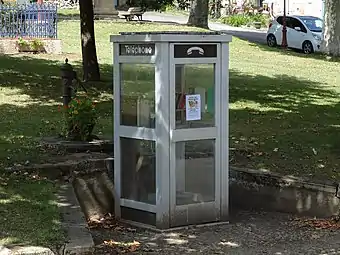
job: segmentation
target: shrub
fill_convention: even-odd
[[[224,17],[221,18],[221,22],[225,24],[227,24],[231,26],[238,27],[248,25],[254,24],[252,23],[256,22],[260,22],[262,26],[263,25],[267,25],[268,21],[268,17],[267,15],[259,14],[234,14],[236,15],[232,15]]]
[[[30,45],[29,42],[20,37],[20,39],[19,37],[17,43],[19,47],[24,48],[25,47],[29,48]]]
[[[251,17],[252,24],[254,22],[259,22],[262,24],[260,25],[267,26],[269,21],[269,16],[267,15],[260,14],[257,14],[249,16]]]
[[[173,2],[173,0],[129,0],[126,2],[128,6],[139,6],[143,8],[145,10],[153,10],[158,11],[160,10],[164,12],[167,6],[172,4]]]
[[[43,47],[44,47],[44,44],[41,40],[37,39],[33,39],[31,42],[31,47],[33,51],[42,51]]]
[[[19,51],[39,52],[43,52],[44,50],[44,43],[39,39],[34,39],[30,41],[24,39],[20,37],[17,41],[17,44]]]
[[[72,140],[88,141],[92,139],[92,133],[94,128],[97,121],[97,112],[95,107],[95,103],[88,97],[80,98],[79,97],[71,100],[68,107],[65,107],[63,110],[65,120],[64,135],[68,138]]]
[[[228,25],[232,26],[237,27],[243,26],[248,24],[250,20],[248,15],[243,15],[235,14],[237,15],[232,15],[225,17],[221,18],[221,22]]]

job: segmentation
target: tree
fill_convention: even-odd
[[[218,19],[221,17],[221,9],[222,5],[221,0],[215,0],[215,17],[213,18]]]
[[[220,18],[221,14],[221,6],[222,8],[221,0],[210,0],[209,5],[209,16],[214,17],[212,18],[216,19]]]
[[[323,51],[328,54],[334,56],[340,56],[340,1],[338,0],[326,0],[328,1],[324,1],[325,6],[324,7],[325,12],[324,15],[324,21],[323,42]]]
[[[86,81],[100,81],[100,74],[96,50],[94,28],[94,16],[93,5],[92,0],[80,0],[79,3],[80,10],[81,42],[82,51],[83,73],[83,79]]]
[[[204,28],[208,29],[208,20],[209,4],[209,0],[194,0],[191,6],[190,14],[189,17],[187,25],[192,26]]]

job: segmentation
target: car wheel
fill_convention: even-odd
[[[277,46],[277,42],[275,36],[273,34],[269,34],[267,37],[267,45],[270,47],[275,47]]]
[[[308,54],[310,54],[314,52],[313,46],[311,42],[309,41],[305,41],[302,46],[302,49],[303,53]]]

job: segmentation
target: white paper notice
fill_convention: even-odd
[[[186,120],[188,121],[201,120],[201,101],[200,94],[196,94],[194,95],[186,95]]]

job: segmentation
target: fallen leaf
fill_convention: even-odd
[[[132,245],[129,249],[130,252],[134,252],[138,249],[139,245]]]
[[[134,240],[133,242],[120,242],[112,240],[108,240],[110,241],[104,241],[103,243],[108,246],[113,247],[115,247],[123,249],[124,251],[133,252],[135,251],[139,248],[140,244],[139,242]]]
[[[297,221],[298,225],[306,227],[310,227],[314,228],[318,230],[324,229],[335,230],[340,230],[340,222],[338,218],[319,219],[314,218],[312,219],[300,219],[298,218],[294,220]]]
[[[317,151],[313,148],[312,147],[313,154],[316,155],[317,155]]]

